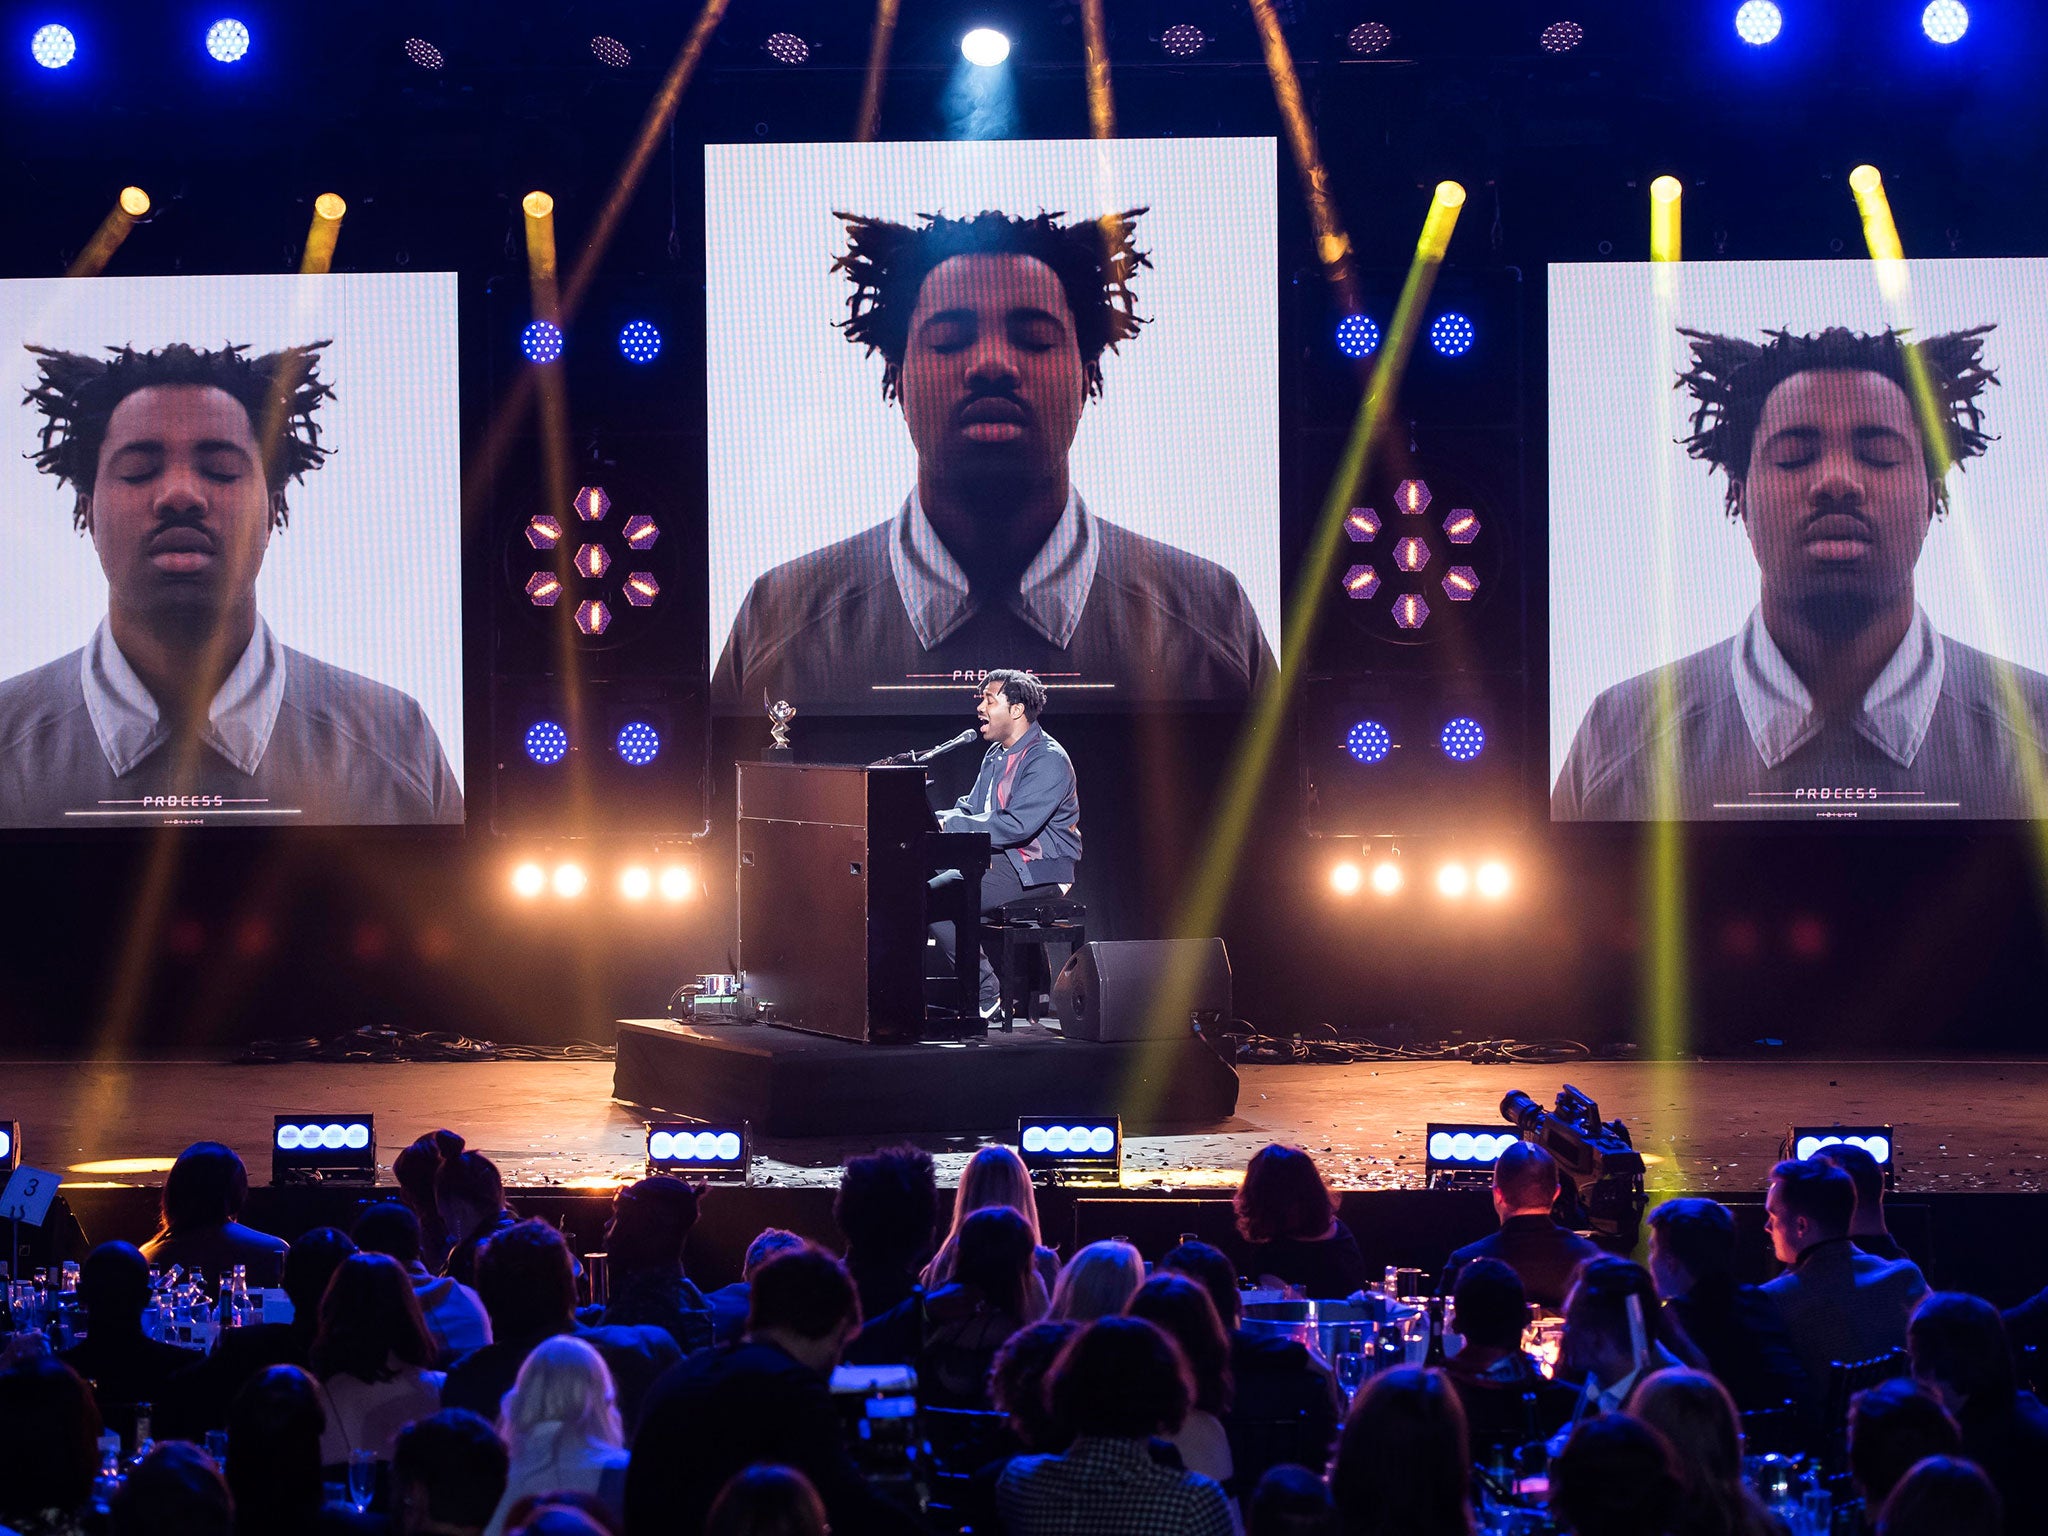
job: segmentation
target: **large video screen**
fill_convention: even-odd
[[[1242,702],[1273,667],[1279,620],[1275,156],[1270,138],[709,146],[706,150],[710,566],[709,599],[714,708],[751,714],[780,699],[805,712],[964,712],[987,669],[1028,668],[1045,680],[1057,709]]]
[[[1864,261],[1552,266],[1549,289],[1551,811],[1554,820],[1803,820],[2010,819],[2048,815],[2048,519],[2048,261],[1940,259],[1884,270]]]
[[[463,819],[457,295],[453,274],[147,277],[0,281],[0,564],[10,596],[0,604],[0,828],[458,823]]]

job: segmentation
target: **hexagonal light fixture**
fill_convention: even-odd
[[[653,548],[660,536],[660,530],[652,518],[644,514],[636,514],[628,518],[624,526],[622,536],[627,546],[636,551],[645,551]]]
[[[1369,599],[1375,594],[1382,581],[1372,565],[1356,564],[1347,569],[1342,579],[1344,590],[1348,598],[1359,600]]]
[[[1471,566],[1452,566],[1443,579],[1442,586],[1447,597],[1453,601],[1469,601],[1475,596],[1479,586],[1479,577]]]
[[[1404,480],[1395,488],[1394,499],[1400,511],[1409,515],[1421,515],[1426,512],[1432,499],[1432,493],[1426,482],[1418,478]]]
[[[530,545],[536,549],[554,549],[564,537],[563,525],[557,517],[543,514],[532,517],[526,526],[525,535]]]
[[[660,584],[652,572],[637,571],[628,575],[622,584],[622,592],[628,604],[636,608],[650,607],[660,595]]]
[[[1419,593],[1404,593],[1395,599],[1393,605],[1393,617],[1397,627],[1406,630],[1419,629],[1429,616],[1430,609],[1426,601]]]
[[[1411,574],[1423,570],[1430,562],[1430,550],[1425,540],[1418,537],[1407,537],[1397,541],[1393,551],[1393,560],[1398,569]]]
[[[1345,533],[1353,543],[1369,543],[1382,531],[1382,520],[1374,509],[1367,507],[1353,507],[1345,519]]]
[[[609,567],[610,559],[602,543],[592,542],[581,545],[574,558],[575,570],[586,579],[601,578]]]
[[[591,599],[581,602],[575,612],[575,621],[579,631],[588,636],[602,635],[612,622],[612,610],[601,600]]]
[[[1475,512],[1465,507],[1451,510],[1444,520],[1443,531],[1450,542],[1455,545],[1468,545],[1474,542],[1479,535],[1481,524]]]
[[[530,601],[537,607],[551,608],[558,602],[563,590],[561,581],[551,572],[536,572],[527,579],[524,590]]]
[[[588,486],[578,489],[573,503],[574,508],[580,518],[587,522],[598,522],[604,519],[611,507],[611,499],[603,487]]]

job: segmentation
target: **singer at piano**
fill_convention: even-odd
[[[1074,880],[1081,852],[1077,778],[1065,749],[1038,723],[1046,701],[1046,686],[1030,672],[1001,669],[988,672],[977,706],[981,737],[990,743],[972,791],[937,816],[943,832],[989,833],[996,856],[981,883],[981,911],[986,915],[1030,894],[1049,896],[1064,890]],[[980,959],[980,1011],[992,1018],[1000,1006],[1000,984],[985,954]],[[931,928],[950,973],[957,943],[953,922],[941,922]],[[958,871],[946,871],[930,881],[934,893],[962,879]]]

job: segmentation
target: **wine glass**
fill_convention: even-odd
[[[359,1512],[367,1512],[375,1497],[378,1475],[378,1458],[374,1450],[351,1449],[348,1467],[349,1500]]]

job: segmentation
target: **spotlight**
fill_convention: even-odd
[[[1368,719],[1360,721],[1353,726],[1346,737],[1345,749],[1354,760],[1364,764],[1379,763],[1389,755],[1392,745],[1390,733],[1379,721]]]
[[[615,745],[620,758],[630,766],[639,767],[652,762],[660,752],[661,740],[657,731],[645,722],[633,721],[623,726],[618,733]]]
[[[1346,860],[1333,866],[1330,876],[1330,884],[1337,894],[1348,897],[1355,894],[1363,887],[1364,875],[1356,863]]]
[[[603,544],[592,541],[579,547],[572,563],[578,574],[587,579],[601,578],[609,566],[609,557]]]
[[[128,186],[123,189],[117,199],[121,211],[132,219],[142,219],[149,213],[151,206],[151,199],[145,190],[137,186]]]
[[[1182,58],[1194,57],[1203,50],[1209,39],[1200,27],[1189,23],[1179,23],[1167,27],[1160,37],[1161,48],[1169,57]]]
[[[1895,1178],[1895,1147],[1892,1127],[1888,1125],[1837,1126],[1795,1126],[1790,1129],[1780,1149],[1781,1157],[1806,1160],[1836,1145],[1856,1146],[1867,1152],[1878,1163],[1887,1187],[1891,1187]]]
[[[210,57],[220,63],[235,63],[244,58],[249,50],[251,39],[248,27],[240,19],[224,18],[211,23],[205,34],[205,48]]]
[[[524,748],[530,759],[538,766],[551,766],[559,762],[567,755],[570,743],[566,730],[558,722],[544,719],[533,723],[524,734]]]
[[[1411,574],[1421,571],[1429,564],[1430,552],[1426,541],[1417,537],[1405,537],[1394,545],[1393,559],[1397,568],[1405,573]]]
[[[629,606],[640,608],[651,607],[660,594],[659,581],[652,572],[637,571],[629,574],[623,581],[621,590]]]
[[[525,592],[534,606],[546,608],[553,607],[559,600],[562,594],[562,583],[555,575],[545,572],[535,572],[528,579],[524,587]]]
[[[1454,862],[1440,867],[1437,876],[1437,888],[1444,897],[1452,899],[1461,899],[1468,893],[1471,881],[1470,873],[1462,864]]]
[[[1391,896],[1401,889],[1404,879],[1400,864],[1390,859],[1384,859],[1374,866],[1370,878],[1373,889],[1382,896]]]
[[[1479,895],[1490,900],[1499,900],[1507,894],[1511,884],[1510,873],[1506,865],[1495,859],[1479,864],[1474,877],[1475,887]]]
[[[1358,564],[1348,567],[1341,580],[1347,597],[1357,600],[1365,600],[1371,598],[1379,588],[1381,578],[1371,565]]]
[[[1577,48],[1584,40],[1585,35],[1583,27],[1577,22],[1569,20],[1559,20],[1545,26],[1539,36],[1539,46],[1543,51],[1553,54],[1564,54]]]
[[[1344,356],[1357,360],[1371,356],[1376,350],[1381,339],[1378,327],[1370,317],[1360,314],[1349,314],[1339,320],[1335,329],[1335,345]]]
[[[368,1114],[281,1114],[274,1117],[272,1184],[343,1182],[364,1184],[375,1182],[377,1167],[373,1116]]]
[[[1011,44],[1007,35],[992,28],[982,27],[971,30],[962,37],[960,46],[963,57],[971,64],[982,67],[992,67],[1002,64],[1009,56]]]
[[[646,1168],[650,1174],[677,1174],[721,1184],[747,1184],[751,1140],[747,1121],[720,1126],[667,1122],[646,1122]]]
[[[627,361],[637,364],[651,363],[660,355],[662,344],[661,332],[653,323],[643,320],[632,320],[620,330],[618,341],[619,350]]]
[[[1945,46],[1959,41],[1968,29],[1970,19],[1968,11],[1962,0],[1931,0],[1922,13],[1921,22],[1923,32],[1932,42]]]
[[[1420,516],[1426,512],[1433,498],[1433,493],[1424,480],[1417,478],[1402,480],[1397,486],[1394,495],[1395,502],[1404,514]]]
[[[588,873],[578,864],[569,862],[558,865],[553,872],[551,883],[557,897],[568,899],[578,897],[588,888]]]
[[[590,40],[590,48],[593,55],[599,62],[610,68],[623,69],[632,65],[632,55],[629,49],[617,39],[607,35],[597,35]]]
[[[1775,41],[1782,31],[1783,19],[1781,8],[1771,0],[1744,0],[1735,13],[1734,27],[1741,40],[1750,46],[1760,47]]]
[[[621,874],[619,882],[620,894],[629,901],[644,901],[652,893],[654,882],[652,872],[645,866],[636,865],[627,867]]]
[[[539,864],[528,862],[516,867],[511,878],[512,889],[518,896],[528,899],[539,897],[547,886],[546,873]]]
[[[672,902],[679,902],[686,899],[692,894],[694,883],[692,875],[686,867],[679,865],[672,865],[663,869],[659,877],[658,888],[663,899]]]
[[[527,324],[522,331],[520,345],[524,354],[531,363],[542,365],[553,363],[562,355],[564,340],[562,330],[554,323],[544,319],[535,319]]]
[[[37,64],[46,69],[61,69],[72,63],[76,56],[77,46],[75,35],[67,27],[57,24],[48,24],[37,29],[31,39],[31,54]]]
[[[521,201],[522,211],[526,218],[536,220],[543,220],[551,217],[554,210],[554,201],[548,192],[536,190],[525,194]]]
[[[1425,1159],[1426,1186],[1433,1189],[1482,1186],[1491,1183],[1493,1168],[1501,1154],[1520,1139],[1518,1133],[1492,1125],[1430,1123],[1426,1126]]]
[[[1452,719],[1445,724],[1440,734],[1440,745],[1447,756],[1458,762],[1470,762],[1480,755],[1485,745],[1485,731],[1478,721],[1470,717],[1460,716]]]
[[[1405,593],[1394,600],[1392,611],[1396,627],[1406,630],[1419,629],[1428,618],[1430,610],[1426,600],[1418,593]]]
[[[660,536],[660,530],[652,518],[643,514],[636,514],[629,517],[623,527],[622,536],[628,547],[636,551],[645,551],[653,548]]]
[[[418,68],[429,71],[438,71],[445,67],[445,56],[438,47],[423,38],[411,37],[404,42],[403,50],[408,61]]]
[[[1446,357],[1460,357],[1470,350],[1476,338],[1475,328],[1470,320],[1461,313],[1447,312],[1435,318],[1430,328],[1429,337],[1432,348],[1440,355]]]
[[[609,512],[612,502],[607,492],[601,486],[587,486],[579,488],[572,504],[579,517],[585,522],[602,522]]]
[[[335,223],[340,222],[346,215],[346,201],[338,194],[329,192],[320,194],[314,200],[315,216],[324,221]]]
[[[1122,1146],[1120,1118],[1094,1119],[1020,1116],[1018,1124],[1019,1155],[1037,1183],[1114,1185],[1120,1183]]]
[[[530,545],[537,550],[553,549],[560,544],[566,534],[561,521],[551,514],[539,514],[530,518],[525,530],[525,535]]]
[[[1360,56],[1372,56],[1384,52],[1394,41],[1394,33],[1389,26],[1381,22],[1369,21],[1353,26],[1346,36],[1346,44],[1351,53]]]
[[[1480,521],[1472,509],[1455,509],[1446,516],[1442,526],[1445,534],[1450,543],[1461,546],[1474,543],[1480,531]]]
[[[0,1121],[0,1172],[9,1172],[19,1165],[20,1158],[19,1122],[11,1120]]]
[[[590,599],[580,603],[575,612],[575,623],[580,632],[591,637],[600,636],[608,629],[612,621],[612,611],[602,600]]]
[[[798,66],[807,62],[811,52],[810,46],[804,38],[793,33],[777,31],[768,35],[763,44],[764,51],[777,62],[789,66]]]
[[[1347,515],[1345,522],[1345,533],[1353,543],[1368,543],[1375,539],[1382,528],[1382,521],[1372,508],[1353,507]]]
[[[1442,586],[1447,598],[1453,601],[1469,601],[1476,595],[1480,582],[1476,571],[1471,566],[1458,565],[1450,568],[1442,581]]]

